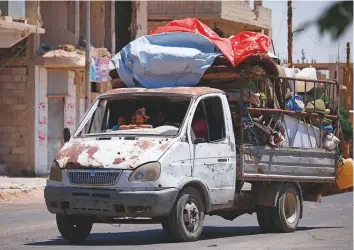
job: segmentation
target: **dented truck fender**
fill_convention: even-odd
[[[207,213],[211,211],[212,205],[211,207],[210,191],[208,187],[205,182],[197,178],[193,177],[187,177],[182,180],[179,183],[177,188],[181,191],[180,192],[184,189],[188,187],[192,187],[198,190],[204,203],[205,207],[205,212]]]

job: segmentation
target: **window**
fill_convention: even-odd
[[[203,101],[200,101],[198,105],[195,112],[192,122],[192,128],[191,126],[192,134],[192,140],[194,140],[196,138],[200,139],[201,137],[206,142],[208,141],[207,124],[207,120],[205,115],[205,111],[203,103]]]
[[[131,134],[148,135],[177,136],[183,123],[191,101],[190,96],[173,96],[157,95],[129,94],[124,96],[111,97],[104,99],[100,99],[99,103],[92,107],[94,110],[93,114],[84,126],[79,135],[102,134],[118,135],[119,134]],[[137,124],[135,115],[137,111],[140,111],[145,110],[143,115],[145,119],[144,124]]]
[[[209,137],[211,142],[221,140],[225,138],[225,125],[223,109],[221,99],[218,97],[212,97],[204,99],[205,110],[207,115],[208,128],[209,132]]]
[[[208,142],[218,141],[225,138],[225,125],[222,105],[220,97],[210,97],[202,100],[198,105],[193,118],[191,130],[192,130],[192,141],[196,138],[201,138]]]
[[[89,121],[85,126],[85,131],[84,129],[85,134],[91,134],[100,133],[106,126],[105,116],[107,103],[107,100],[102,100],[98,105],[90,120]]]

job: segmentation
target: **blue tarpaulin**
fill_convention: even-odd
[[[150,35],[141,37],[133,41],[126,46],[117,54],[111,60],[116,69],[121,80],[129,87],[134,87],[155,88],[164,87],[183,86],[187,87],[196,86],[205,72],[211,65],[216,57],[222,53],[215,47],[214,43],[204,36],[197,34],[185,32],[170,32],[154,35]]]

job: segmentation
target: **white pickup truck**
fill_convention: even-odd
[[[206,87],[154,89],[115,89],[101,95],[93,103],[74,134],[64,130],[65,143],[53,162],[45,191],[45,199],[48,210],[56,215],[57,225],[62,236],[71,243],[79,243],[89,236],[93,223],[159,223],[169,235],[180,241],[195,241],[201,236],[205,215],[217,215],[230,220],[247,213],[256,213],[261,228],[266,232],[295,232],[303,210],[303,200],[317,201],[325,189],[335,184],[336,172],[336,154],[320,148],[304,149],[300,148],[263,146],[244,143],[238,144],[228,100],[224,91]],[[163,111],[165,121],[161,126],[127,130],[111,130],[118,118],[123,116],[129,119],[136,109],[143,106],[149,115],[155,111]],[[192,125],[195,119],[204,120],[206,132],[202,138]],[[251,183],[251,189],[244,189],[244,182]]]

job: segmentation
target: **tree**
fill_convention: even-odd
[[[305,28],[306,26],[314,24],[318,26],[321,34],[328,33],[330,34],[333,40],[337,40],[353,22],[353,1],[337,1],[328,8],[317,20],[311,21],[305,24],[302,28]]]

